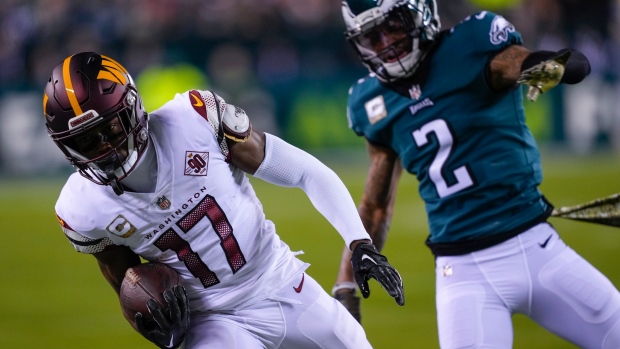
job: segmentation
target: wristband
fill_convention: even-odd
[[[339,282],[341,283],[337,283],[332,289],[332,295],[334,295],[335,296],[337,292],[338,291],[342,289],[352,289],[354,294],[356,293],[357,289],[357,284],[353,282]]]

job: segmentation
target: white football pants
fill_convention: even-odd
[[[524,314],[551,332],[582,348],[620,349],[620,293],[606,277],[562,241],[552,226],[547,223],[542,223],[517,236],[493,247],[464,255],[437,257],[436,262],[436,300],[440,345],[442,349],[472,348],[499,349],[511,348],[513,343],[512,314],[519,313]]]
[[[236,311],[200,314],[191,318],[190,329],[186,335],[182,349],[265,349],[372,349],[361,325],[352,317],[342,304],[326,293],[316,281],[307,274],[301,274],[283,287],[271,298]]]

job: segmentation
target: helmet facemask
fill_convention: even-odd
[[[363,0],[348,0],[343,3],[343,14],[347,27],[346,38],[352,45],[365,65],[381,79],[390,82],[412,76],[430,48],[439,30],[439,19],[436,13],[435,0],[398,0],[384,1],[377,7],[366,8]],[[350,9],[349,3],[355,8]]]
[[[51,133],[52,138],[65,154],[72,164],[77,168],[81,175],[98,184],[111,184],[115,191],[120,190],[118,181],[126,177],[136,164],[144,151],[148,141],[146,115],[137,116],[137,113],[144,113],[141,106],[136,105],[140,102],[136,91],[129,88],[123,98],[123,102],[113,109],[100,116],[95,110],[90,110],[69,120],[69,130],[60,134]]]

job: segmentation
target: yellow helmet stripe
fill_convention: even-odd
[[[111,72],[102,70],[98,73],[97,79],[104,79],[109,80],[116,83],[124,85],[126,80],[123,75],[118,76],[118,77]]]
[[[127,73],[126,69],[121,65],[113,59],[104,55],[101,55],[102,59],[102,64],[103,66],[114,67],[121,71],[125,73]]]
[[[125,74],[127,74],[127,72],[119,63],[108,57],[102,55],[102,70],[98,73],[97,79],[104,79],[108,80],[124,85],[127,81]]]
[[[81,115],[83,112],[80,106],[74,91],[72,83],[69,68],[72,55],[64,60],[63,65],[63,78],[68,98],[73,109],[75,115]]]
[[[43,106],[44,118],[46,114],[46,106],[48,101],[48,97],[46,93],[44,93],[43,100]]]

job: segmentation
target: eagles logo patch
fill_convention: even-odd
[[[491,24],[490,34],[490,42],[495,45],[501,44],[502,42],[506,42],[508,39],[509,33],[515,32],[515,27],[507,20],[501,16],[496,16],[493,20]]]

